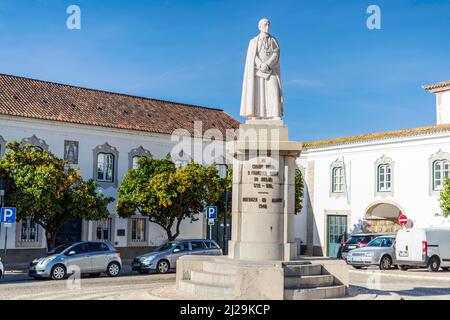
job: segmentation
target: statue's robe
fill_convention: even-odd
[[[280,68],[280,48],[276,39],[269,34],[266,42],[267,50],[262,44],[263,38],[259,35],[250,41],[245,65],[240,114],[242,117],[264,119],[268,119],[283,116],[283,99],[281,87]],[[268,73],[264,73],[260,68],[262,63],[266,63],[270,69]]]

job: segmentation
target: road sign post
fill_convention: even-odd
[[[406,215],[402,214],[401,214],[398,219],[399,224],[404,228],[408,223],[408,219]]]
[[[3,223],[5,227],[5,232],[4,251],[4,255],[6,258],[7,250],[7,242],[8,236],[7,238],[8,233],[8,229],[16,222],[16,208],[6,207],[2,207],[1,210],[0,219],[0,223]]]
[[[209,239],[212,240],[212,227],[215,223],[215,220],[213,219],[208,219],[209,231]]]
[[[208,219],[209,231],[209,238],[211,241],[212,237],[212,225],[214,225],[215,221],[217,218],[218,209],[217,206],[207,206],[206,209],[206,218]]]

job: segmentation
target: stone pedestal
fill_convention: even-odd
[[[306,260],[294,261],[297,257],[295,238],[295,160],[300,155],[302,143],[288,141],[288,128],[280,121],[254,120],[241,125],[237,140],[229,142],[227,147],[233,158],[232,239],[229,243],[229,257],[198,256],[190,255],[181,257],[177,262],[177,286],[179,290],[203,297],[219,297],[225,299],[267,299],[271,300],[290,299],[312,299],[335,298],[345,296],[347,292],[348,280],[347,266],[344,261],[334,261],[324,260],[311,262]]]
[[[280,121],[274,121],[254,120],[241,125],[239,131],[238,140],[229,143],[228,150],[234,156],[233,167],[233,184],[232,239],[229,243],[229,258],[258,261],[290,261],[297,256],[295,240],[294,220],[295,214],[295,160],[300,154],[302,147],[301,143],[288,141],[288,128]]]

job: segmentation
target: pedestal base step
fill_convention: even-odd
[[[237,273],[237,269],[238,269],[237,265],[230,263],[220,263],[213,261],[205,261],[203,264],[203,270],[206,272],[217,274],[226,275],[234,275]]]
[[[307,288],[326,287],[333,286],[335,282],[334,276],[330,275],[314,275],[312,276],[300,276],[302,277],[293,276],[285,277],[285,289],[300,289]]]
[[[177,262],[177,284],[179,289],[197,296],[228,299],[253,300],[267,299],[272,300],[298,300],[339,298],[347,295],[347,283],[344,272],[348,272],[347,265],[342,261],[318,263],[312,263],[308,261],[292,261],[288,262],[276,261],[253,261],[235,260],[224,257],[198,256],[183,256]]]
[[[306,265],[286,265],[284,269],[284,271],[285,277],[296,276],[310,276],[321,275],[323,271],[321,265],[318,265],[308,264]]]
[[[285,290],[285,299],[290,300],[307,300],[326,299],[337,298],[346,296],[347,292],[347,289],[345,285],[336,285],[338,286],[320,287],[313,288],[307,289],[291,289]]]
[[[179,289],[183,291],[194,295],[214,297],[230,297],[230,298],[234,296],[234,291],[232,287],[207,284],[195,282],[191,280],[179,280]]]
[[[235,280],[235,276],[230,274],[226,274],[214,273],[202,271],[193,271],[195,270],[191,271],[191,281],[195,282],[196,283],[207,284],[211,284],[211,283],[215,284],[219,286],[233,287]]]

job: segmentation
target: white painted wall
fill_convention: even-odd
[[[309,161],[315,161],[314,191],[314,200],[313,207],[315,219],[315,226],[314,245],[323,247],[326,241],[325,218],[325,211],[347,210],[351,212],[350,229],[363,218],[368,207],[375,202],[382,200],[396,202],[417,227],[436,226],[450,226],[450,220],[435,216],[436,213],[441,213],[438,195],[430,195],[430,185],[431,181],[429,163],[430,157],[441,149],[445,152],[450,152],[450,132],[422,136],[401,138],[318,149],[304,150],[297,162],[298,165],[307,168]],[[394,160],[393,184],[394,192],[392,196],[383,197],[375,194],[375,162],[384,155]],[[337,199],[330,196],[331,171],[329,166],[337,159],[342,161],[343,157],[347,167],[347,177],[350,190],[348,204],[346,197]],[[306,204],[301,214],[297,217],[296,226],[296,233],[299,238],[306,239]]]
[[[447,91],[436,93],[437,119],[437,124],[450,124],[450,90]]]
[[[150,151],[155,158],[162,158],[166,156],[177,142],[172,142],[169,135],[153,134],[141,132],[62,123],[24,118],[15,118],[7,116],[0,116],[0,135],[7,141],[18,141],[36,135],[39,139],[43,139],[49,146],[49,150],[61,158],[64,156],[64,140],[79,141],[79,165],[81,175],[86,179],[92,178],[94,161],[93,156],[93,149],[107,142],[119,151],[118,164],[118,179],[119,185],[129,168],[129,162],[128,155],[131,150],[142,145],[146,149]],[[201,238],[203,234],[203,215],[199,214],[200,220],[194,223],[184,221],[181,226],[181,233],[180,238]],[[165,231],[157,225],[150,223],[148,246],[159,245],[165,241]],[[8,248],[15,248],[15,228],[10,229],[8,235]],[[116,229],[127,229],[127,220],[116,217]],[[102,191],[105,195],[117,198],[117,189],[112,187]],[[125,247],[127,237],[116,237],[117,247]],[[4,229],[2,227],[0,237],[0,249],[4,248]],[[115,202],[109,205],[110,212],[115,213]],[[45,238],[42,234],[42,246],[45,247]]]

